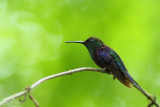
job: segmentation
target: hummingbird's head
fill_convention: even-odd
[[[88,49],[92,48],[96,48],[103,45],[103,42],[99,39],[95,37],[91,36],[93,37],[90,37],[85,41],[83,43]]]
[[[68,41],[65,43],[79,43],[84,44],[87,48],[87,49],[91,50],[89,49],[93,50],[91,49],[96,49],[98,47],[103,45],[103,42],[99,39],[95,37],[91,36],[93,37],[89,37],[87,40],[83,41]]]

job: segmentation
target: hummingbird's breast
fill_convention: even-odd
[[[92,59],[95,63],[97,65],[102,68],[105,68],[104,60],[103,62],[100,57],[97,55],[104,50],[103,49],[102,47],[98,47],[98,48],[93,51],[93,50],[89,52]]]
[[[102,68],[105,68],[105,66],[103,62],[99,59],[97,55],[96,54],[94,58],[92,58],[93,60],[96,64],[97,65]]]

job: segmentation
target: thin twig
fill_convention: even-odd
[[[31,101],[33,102],[36,107],[39,107],[39,105],[35,98],[31,95],[31,89],[28,85],[25,89],[28,91],[28,95]],[[26,95],[25,96],[26,98]]]
[[[25,93],[23,101],[22,99],[19,99],[20,104],[21,103],[24,103],[26,100],[26,95]]]
[[[39,105],[35,98],[30,94],[30,91],[29,94],[28,94],[30,99],[31,99],[35,106],[38,107],[39,107]]]
[[[8,102],[9,101],[10,101],[21,96],[25,95],[27,92],[26,90],[19,92],[8,97],[3,99],[0,103],[0,107],[1,106]]]
[[[27,89],[23,91],[19,92],[8,97],[3,99],[4,100],[0,101],[0,106],[1,106],[10,101],[24,95],[26,96],[26,94],[28,94],[30,98],[34,103],[36,106],[37,107],[39,106],[37,101],[32,97],[30,93],[35,87],[48,80],[62,76],[67,75],[69,75],[77,72],[86,71],[94,71],[104,73],[106,73],[104,69],[100,69],[88,67],[81,67],[83,68],[79,68],[67,71],[52,75],[45,77],[39,80],[33,84],[31,86],[28,91],[28,89]],[[153,105],[157,106],[155,107],[160,107],[158,103],[156,101],[156,97],[151,95],[145,91],[143,92],[137,88],[147,99],[151,101],[151,103],[147,106],[150,107]]]

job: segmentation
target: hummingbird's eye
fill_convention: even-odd
[[[92,40],[88,41],[91,43],[94,41]]]

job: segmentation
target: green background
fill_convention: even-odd
[[[91,36],[95,36],[103,40],[105,44],[113,48],[121,57],[129,72],[132,76],[144,89],[150,93],[155,94],[160,103],[160,32],[160,0],[120,0],[122,1],[114,0],[1,0],[0,3],[0,100],[22,90],[27,86],[44,77],[50,75],[76,68],[83,67],[94,67],[98,68],[91,59],[86,48],[79,44],[65,44],[64,41],[81,40],[85,40]],[[50,80],[35,88],[32,92],[32,94],[39,103],[41,107],[146,107],[149,102],[139,91],[134,88],[130,89],[122,85],[118,80],[113,81],[112,76],[100,73],[92,72],[81,72],[79,73]],[[28,98],[24,104],[20,104],[15,100],[5,105],[6,107],[10,106],[17,107],[33,107],[33,104]]]

